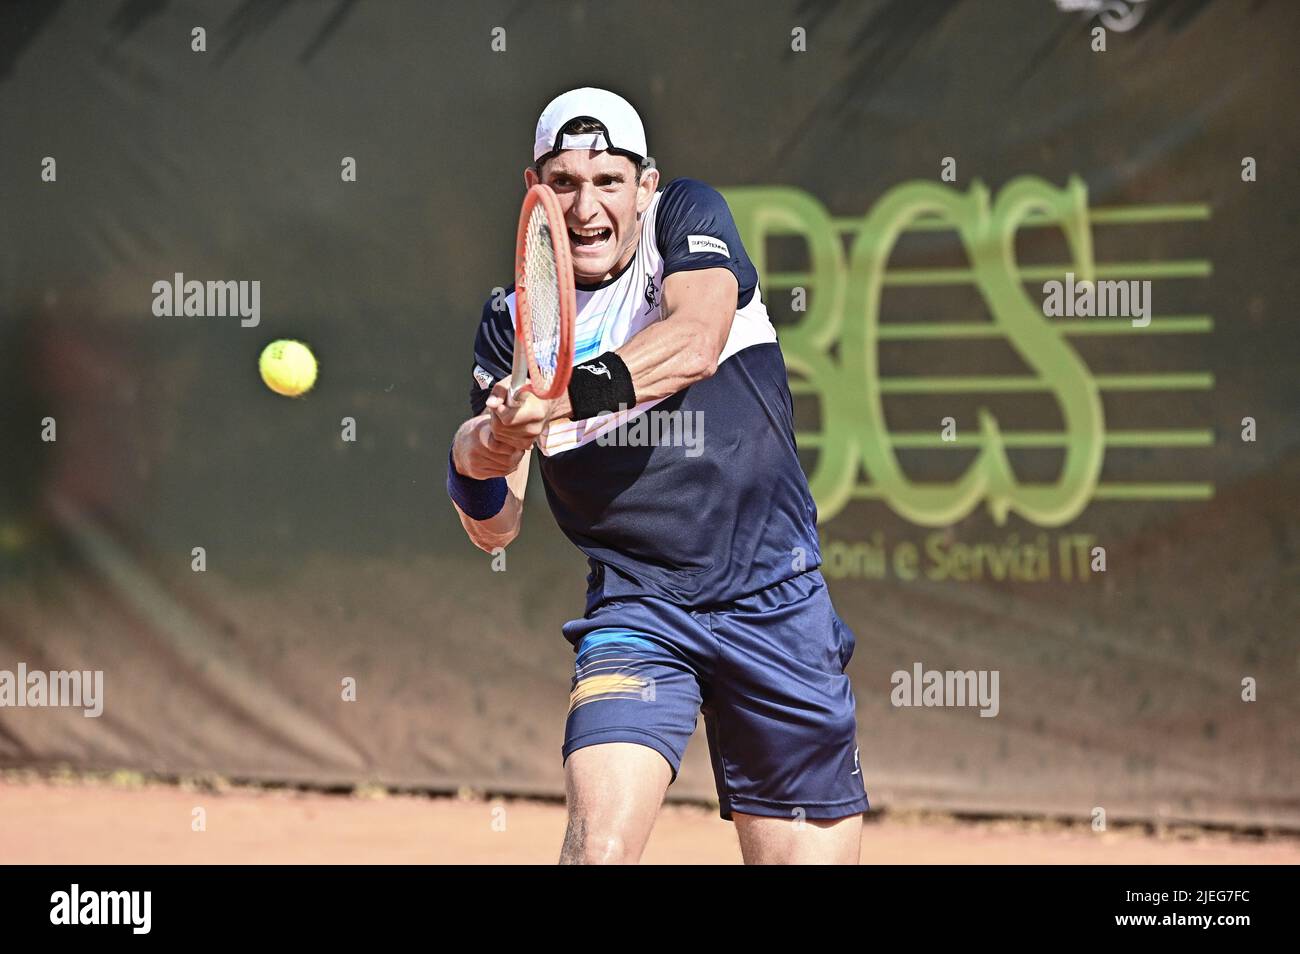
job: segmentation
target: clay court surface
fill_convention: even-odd
[[[186,785],[0,780],[0,864],[283,864],[551,864],[556,860],[565,822],[563,806],[555,802],[471,797],[445,798],[386,794],[354,795]],[[862,862],[886,864],[1300,864],[1300,838],[1252,838],[1176,828],[1154,834],[1132,826],[1102,833],[1058,823],[1015,821],[970,822],[926,815],[888,815],[868,822],[863,839]],[[643,860],[647,864],[739,864],[740,857],[732,826],[705,807],[668,804],[660,815]],[[206,831],[192,831],[193,809],[205,809]]]

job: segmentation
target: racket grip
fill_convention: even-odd
[[[528,365],[524,348],[526,347],[521,334],[516,340],[512,365],[511,385],[508,390],[507,401],[509,405],[514,406],[521,391],[527,385]]]

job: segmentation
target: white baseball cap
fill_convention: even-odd
[[[569,91],[553,99],[543,111],[537,123],[534,148],[534,161],[556,150],[569,149],[609,150],[632,153],[641,159],[648,155],[644,126],[634,107],[622,97],[608,90],[586,87]],[[561,143],[561,129],[575,118],[593,119],[604,127],[604,132],[565,134]]]

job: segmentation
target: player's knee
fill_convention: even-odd
[[[566,837],[561,859],[562,863],[599,865],[618,864],[634,864],[639,861],[641,846],[631,844],[621,832],[611,828],[589,826],[581,819],[571,819]]]
[[[595,835],[586,846],[586,864],[634,864],[639,860],[640,850],[634,850],[620,834],[612,833]]]

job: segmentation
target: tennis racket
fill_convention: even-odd
[[[513,406],[524,387],[541,399],[551,400],[565,393],[571,377],[574,351],[573,331],[576,311],[574,281],[567,230],[557,196],[547,185],[538,184],[531,187],[525,197],[518,226],[515,269],[516,285],[515,331],[516,336],[509,403]]]

